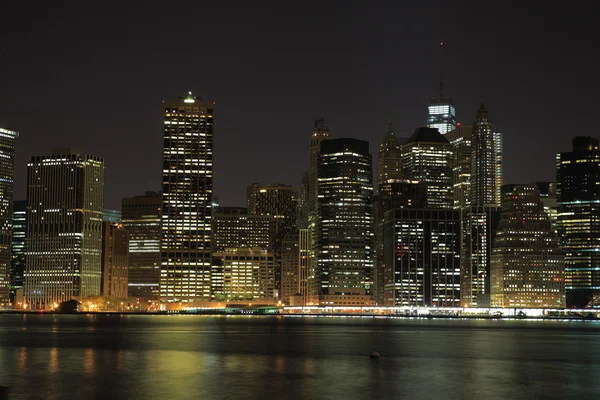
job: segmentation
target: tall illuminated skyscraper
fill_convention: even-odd
[[[503,185],[502,213],[494,242],[493,253],[491,257],[491,307],[516,307],[565,308],[564,277],[564,260],[550,216],[545,212],[539,190],[535,184],[527,185]]]
[[[211,216],[213,181],[213,126],[215,103],[205,101],[199,97],[194,97],[191,93],[187,96],[164,103],[163,193],[162,218],[160,298],[162,303],[175,302],[191,303],[195,301],[209,301],[211,297]]]
[[[11,303],[15,303],[16,296],[18,290],[22,290],[23,284],[23,279],[25,267],[26,251],[27,214],[27,200],[18,200],[13,202],[12,242],[12,258],[10,274],[10,289]]]
[[[128,250],[129,254],[128,277],[128,295],[133,297],[142,298],[148,301],[155,301],[159,299],[159,289],[161,266],[161,216],[162,198],[161,194],[154,192],[146,192],[145,195],[136,196],[122,199],[122,223],[129,233],[129,245]]]
[[[487,107],[482,103],[477,113],[476,119],[472,128],[471,157],[472,166],[471,171],[471,182],[470,186],[471,198],[471,204],[476,205],[494,205],[499,206],[501,201],[502,171],[502,134],[495,131],[490,120],[489,121]]]
[[[443,69],[443,60],[440,58],[440,96],[432,98],[428,107],[427,127],[436,129],[443,135],[457,128],[456,111],[451,98],[444,96]],[[440,43],[440,54],[443,58],[443,49],[444,43]]]
[[[592,302],[596,307],[600,300],[600,145],[597,139],[590,137],[580,137],[573,138],[571,151],[558,154],[556,159],[557,177],[557,193],[558,215],[557,227],[565,260],[565,278],[566,300],[568,306],[584,307]]]
[[[374,245],[373,229],[372,182],[372,161],[368,142],[355,139],[336,139],[324,141],[321,145],[318,174],[318,206],[315,233],[315,248],[316,262],[314,276],[314,293],[319,304],[374,304],[372,289]]]
[[[12,236],[13,193],[14,170],[15,150],[15,144],[18,133],[10,129],[0,128],[0,305],[9,303],[10,275],[12,252],[11,242]]]
[[[402,169],[405,177],[412,180],[421,182],[427,185],[427,208],[453,208],[452,175],[452,148],[448,140],[435,129],[431,128],[418,128],[402,147]]]
[[[386,132],[386,133],[379,147],[377,158],[376,187],[390,179],[402,179],[402,157],[401,146],[406,139],[396,137],[393,131],[391,120],[390,118]]]
[[[33,156],[27,167],[27,245],[26,268],[24,279],[24,301],[34,308],[47,308],[53,304],[72,299],[80,300],[90,296],[100,295],[102,273],[101,269],[102,243],[104,168],[103,159],[84,154],[74,149],[54,149],[51,156]]]

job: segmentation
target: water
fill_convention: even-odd
[[[400,399],[600,399],[600,322],[445,320],[362,318],[318,318],[239,316],[191,316],[23,315],[0,315],[0,385],[11,386],[10,399]],[[369,359],[372,350],[381,352],[381,359]]]

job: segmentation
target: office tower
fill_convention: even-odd
[[[471,173],[471,199],[470,203],[474,205],[499,205],[501,200],[502,170],[502,135],[494,130],[491,122],[488,118],[488,111],[485,105],[482,103],[479,109],[474,123],[472,129],[471,152],[471,160],[472,164]]]
[[[528,185],[504,185],[503,190],[502,213],[498,227],[491,259],[491,307],[520,307],[565,308],[564,278],[564,259],[550,218],[544,210],[536,184]]]
[[[493,205],[472,205],[461,210],[462,231],[461,266],[461,285],[462,307],[490,307],[490,270],[492,249],[501,213],[501,207]]]
[[[577,136],[572,140],[572,151],[558,154],[556,162],[557,176],[558,231],[565,260],[565,278],[566,300],[567,306],[584,307],[592,302],[597,303],[600,296],[600,231],[600,164],[600,148],[598,140],[590,137]]]
[[[27,200],[16,200],[13,204],[12,231],[12,256],[10,274],[10,302],[15,305],[17,297],[17,292],[21,291],[22,298],[23,278],[25,268],[26,248],[27,214]]]
[[[378,185],[378,192],[373,201],[374,207],[375,233],[375,262],[374,267],[375,271],[374,276],[375,297],[377,305],[383,305],[383,274],[385,262],[383,247],[383,225],[385,213],[391,209],[410,208],[425,208],[427,201],[427,185],[418,181],[411,181],[407,179],[389,179]]]
[[[106,222],[121,223],[122,214],[121,210],[117,210],[105,209],[103,211],[103,220]]]
[[[281,278],[280,297],[282,302],[289,304],[290,302],[290,297],[294,296],[299,293],[299,259],[300,255],[299,242],[300,237],[298,231],[290,232],[283,238],[281,252]]]
[[[402,179],[402,157],[401,146],[406,139],[396,137],[393,131],[391,120],[390,118],[386,132],[386,133],[379,147],[377,159],[376,184],[377,186],[390,179]]]
[[[471,155],[472,133],[472,126],[461,126],[459,123],[456,128],[445,135],[446,139],[452,144],[453,154],[452,164],[454,208],[461,209],[470,205],[471,189],[471,174],[472,164]]]
[[[122,224],[129,234],[128,296],[145,299],[147,301],[155,301],[159,299],[159,288],[161,268],[161,216],[162,198],[161,194],[154,192],[146,192],[146,194],[122,199]]]
[[[274,278],[274,257],[272,252],[264,249],[256,248],[231,248],[214,253],[214,262],[219,268],[213,268],[213,277],[212,281],[213,291],[213,299],[218,301],[227,300],[242,300],[265,299],[274,300],[276,293]]]
[[[459,128],[449,136],[453,141],[456,156],[462,158],[454,164],[462,171],[462,177],[455,175],[455,184],[463,185],[463,190],[456,191],[455,206],[460,207],[462,214],[462,246],[461,285],[462,305],[466,307],[488,307],[490,303],[490,279],[491,253],[501,212],[500,201],[500,193],[502,182],[502,135],[495,130],[489,120],[486,106],[482,103],[472,127],[469,131]],[[469,183],[466,182],[467,170],[469,175]],[[465,137],[464,142],[459,140],[460,136]],[[468,168],[468,157],[470,157],[470,168]],[[470,146],[466,141],[470,137]]]
[[[315,227],[315,252],[316,260],[313,292],[319,304],[374,304],[372,289],[373,250],[372,161],[368,142],[355,139],[335,139],[322,142],[319,160],[318,179],[318,206]]]
[[[308,213],[316,211],[317,207],[318,173],[319,159],[322,142],[332,139],[332,133],[328,128],[324,126],[324,119],[315,120],[314,128],[311,135],[310,146],[309,171],[308,184]]]
[[[435,129],[431,128],[418,128],[402,147],[402,167],[405,178],[421,182],[427,185],[427,208],[452,208],[453,204],[452,179],[452,148],[448,140]]]
[[[212,226],[212,244],[213,252],[219,252],[223,251],[227,248],[240,248],[247,247],[260,248],[272,251],[273,245],[271,236],[272,234],[274,219],[271,215],[262,215],[248,214],[247,208],[237,207],[217,207],[213,209]]]
[[[444,209],[396,209],[386,212],[384,227],[384,256],[386,260],[384,271],[384,305],[397,306],[457,307],[460,303],[460,214],[458,210]]]
[[[102,158],[91,156],[74,149],[54,149],[52,156],[34,156],[28,164],[27,173],[27,244],[26,267],[24,279],[24,301],[34,308],[50,308],[56,303],[72,299],[81,300],[87,297],[100,295],[101,285],[102,231],[103,215],[104,163]]]
[[[443,69],[443,43],[440,44],[440,96],[432,98],[428,107],[427,127],[436,129],[443,135],[455,129],[457,125],[456,115],[456,111],[451,98],[444,96]]]
[[[305,305],[310,302],[312,280],[308,278],[311,271],[313,249],[312,248],[312,243],[310,234],[310,230],[308,228],[299,230],[299,254],[298,277],[299,293],[301,296],[300,304]]]
[[[198,301],[208,301],[211,297],[211,218],[213,178],[213,126],[215,103],[205,101],[201,98],[192,96],[191,91],[188,96],[164,103],[163,197],[162,218],[160,298],[162,303],[176,302],[191,303]]]
[[[128,232],[121,224],[117,224],[109,221],[103,221],[103,228],[102,253],[102,285],[101,292],[102,296],[117,299],[126,299],[128,296],[128,252],[129,241]]]
[[[0,167],[0,269],[0,306],[4,304],[8,304],[10,299],[10,274],[12,254],[12,249],[11,245],[12,233],[13,195],[14,168],[15,150],[15,143],[18,136],[18,132],[8,129],[0,128],[0,154],[1,158]]]
[[[273,245],[273,250],[275,257],[275,282],[276,288],[279,288],[281,283],[281,251],[282,241],[286,234],[297,229],[298,193],[297,189],[290,186],[277,183],[270,186],[264,186],[254,183],[248,187],[247,195],[248,203],[248,210],[251,214],[271,216],[274,220],[273,228],[271,238]]]

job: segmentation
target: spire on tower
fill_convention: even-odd
[[[388,125],[386,133],[389,137],[390,135],[392,136],[394,135],[392,125],[391,113],[388,118]]]
[[[440,42],[440,97],[442,98],[444,97],[443,92],[443,52],[444,42]]]

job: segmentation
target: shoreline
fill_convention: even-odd
[[[429,319],[442,320],[446,319],[465,320],[508,320],[512,321],[517,320],[542,321],[600,321],[600,317],[588,316],[514,316],[478,315],[397,315],[365,313],[278,313],[270,313],[258,312],[255,310],[237,310],[233,312],[229,312],[218,310],[213,312],[157,311],[150,312],[134,311],[89,311],[65,313],[50,311],[12,310],[0,310],[0,315],[78,315],[82,316],[91,315],[118,316],[143,315],[152,316],[253,316],[278,317],[313,318],[373,318],[396,319]]]

